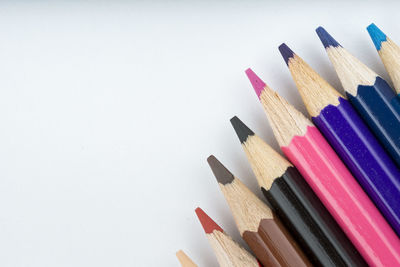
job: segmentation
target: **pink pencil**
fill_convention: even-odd
[[[297,168],[335,219],[369,265],[376,266],[400,266],[400,240],[359,185],[315,126],[311,122],[279,95],[268,87],[252,70],[248,68],[246,72],[265,110],[275,136],[283,152]]]

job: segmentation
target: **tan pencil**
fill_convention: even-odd
[[[185,254],[183,250],[180,250],[176,252],[176,256],[178,259],[182,267],[197,267],[197,265]]]

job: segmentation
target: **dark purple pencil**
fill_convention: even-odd
[[[279,49],[288,66],[309,113],[312,117],[312,120],[347,166],[372,200],[397,233],[399,236],[400,224],[400,171],[392,159],[386,152],[355,110],[349,102],[342,96],[287,46],[282,44]]]

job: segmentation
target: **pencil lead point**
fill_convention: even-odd
[[[286,64],[288,65],[290,58],[293,58],[294,56],[294,52],[284,43],[282,43],[278,48],[281,54],[284,59]]]
[[[316,29],[317,34],[325,48],[331,47],[329,46],[336,47],[341,46],[324,28],[320,26]]]
[[[209,165],[214,175],[218,182],[224,185],[230,183],[234,180],[234,176],[215,156],[211,155],[207,159]]]
[[[367,28],[367,30],[375,46],[378,51],[381,49],[381,43],[387,40],[387,36],[373,23],[371,23]]]
[[[236,116],[234,116],[234,117],[230,119],[230,121],[239,139],[242,144],[245,143],[248,137],[254,135],[254,132],[250,129]]]
[[[253,87],[258,97],[260,97],[261,92],[262,92],[266,85],[253,71],[251,68],[248,68],[245,72]]]
[[[213,220],[199,207],[198,206],[195,210],[197,216],[206,234],[210,234],[215,230],[222,232],[223,232],[222,228],[217,224],[216,224],[214,220]]]

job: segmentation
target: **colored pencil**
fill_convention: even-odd
[[[201,208],[197,208],[195,211],[202,226],[205,232],[210,244],[213,249],[218,261],[219,265],[222,267],[240,267],[249,266],[258,267],[260,266],[258,262],[248,251],[243,248],[224,232],[221,227],[214,222]]]
[[[217,160],[214,156],[210,156],[207,160],[229,205],[237,226],[241,235],[250,248],[254,253],[259,261],[265,266],[311,266],[308,260],[292,237],[279,220],[272,212],[270,208],[253,194],[248,188]]]
[[[176,256],[178,259],[182,267],[197,267],[197,266],[182,250],[178,250],[180,251],[176,252]]]
[[[400,47],[382,32],[376,25],[372,23],[367,28],[368,32],[385,67],[392,81],[397,94],[400,94]]]
[[[254,172],[262,191],[275,212],[302,248],[314,265],[321,266],[366,266],[366,263],[327,210],[323,205],[304,179],[293,165],[274,150],[250,129],[237,117],[233,117],[231,121]]]
[[[335,219],[364,258],[368,264],[376,266],[395,266],[400,265],[400,240],[357,182],[315,126],[303,115],[269,87],[249,68],[246,72],[265,110],[275,136],[283,152],[299,171],[325,206]]]
[[[316,31],[323,44],[340,80],[348,98],[351,103],[361,115],[364,120],[395,161],[400,168],[400,105],[393,89],[383,79],[353,56],[346,50],[320,26]]]
[[[279,48],[282,55],[290,71],[309,113],[312,117],[312,120],[349,169],[372,200],[396,232],[400,235],[400,171],[394,162],[381,146],[375,137],[364,123],[361,118],[351,104],[305,62],[288,47],[283,43]]]

